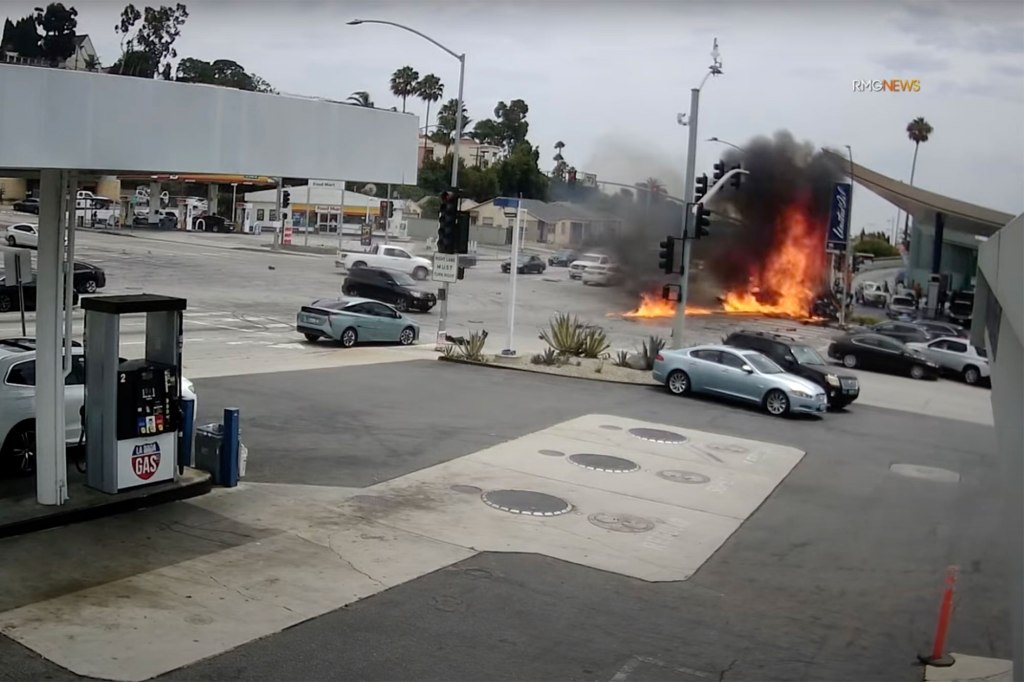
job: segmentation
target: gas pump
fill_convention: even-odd
[[[182,314],[186,306],[186,299],[147,294],[91,297],[82,299],[82,307],[85,311],[85,350],[86,372],[85,397],[86,471],[89,486],[111,494],[143,485],[175,480],[180,471],[177,460],[178,434],[182,422],[181,385]],[[137,359],[121,359],[119,352],[120,318],[123,314],[146,314],[145,357]]]

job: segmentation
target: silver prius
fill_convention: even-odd
[[[820,386],[800,377],[786,372],[776,363],[760,353],[721,345],[705,345],[676,350],[662,351],[657,355],[652,374],[654,380],[665,385],[672,394],[679,395],[694,393],[704,393],[758,404],[772,416],[783,416],[793,413],[821,414],[826,411],[827,404],[826,393]]]

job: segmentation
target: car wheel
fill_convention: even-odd
[[[26,476],[32,474],[35,470],[36,436],[33,422],[26,422],[15,427],[8,435],[4,443],[1,457],[3,466],[14,475]]]
[[[970,385],[976,385],[980,380],[980,372],[976,367],[968,366],[963,369],[963,378],[965,382]]]
[[[366,267],[366,263],[362,261],[356,261],[351,266],[353,269]]]
[[[666,386],[671,394],[679,396],[687,395],[691,390],[690,378],[685,371],[679,370],[674,370],[668,376],[666,382]]]
[[[313,343],[318,341],[319,337],[319,335],[306,333],[304,336],[307,342]]]
[[[10,296],[5,294],[0,294],[0,313],[9,312],[13,309],[13,304],[12,300]]]
[[[915,364],[910,369],[910,377],[916,380],[924,379],[926,372],[923,366]]]
[[[14,236],[10,234],[7,238],[7,240],[8,244],[13,247],[16,246],[16,240]]]
[[[413,269],[412,275],[415,279],[420,280],[425,280],[428,276],[428,270],[424,267],[420,266]]]
[[[781,390],[777,389],[773,389],[766,394],[764,401],[764,407],[767,412],[773,416],[784,416],[789,412],[790,404],[788,396]]]
[[[345,329],[342,333],[340,340],[341,344],[344,348],[352,348],[357,342],[358,338],[356,330],[350,327]]]
[[[403,297],[397,300],[395,304],[396,309],[401,312],[405,312],[409,309],[409,305],[407,300]]]
[[[97,282],[93,279],[89,279],[84,282],[83,288],[84,292],[89,293],[95,293],[97,290]]]
[[[406,346],[411,345],[415,339],[415,330],[411,327],[405,327],[401,332],[399,336],[399,344]]]
[[[842,362],[845,367],[851,369],[856,367],[858,363],[858,358],[853,354],[845,354],[842,359]]]

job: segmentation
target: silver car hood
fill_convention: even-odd
[[[813,395],[826,392],[820,386],[808,380],[790,373],[781,373],[783,374],[765,375],[792,390],[798,390]]]

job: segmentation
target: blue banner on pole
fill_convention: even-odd
[[[507,207],[518,208],[521,200],[517,198],[505,197],[497,197],[493,200],[495,206],[503,207]]]
[[[827,251],[845,252],[847,247],[849,231],[851,183],[835,183],[833,188],[827,232]]]

